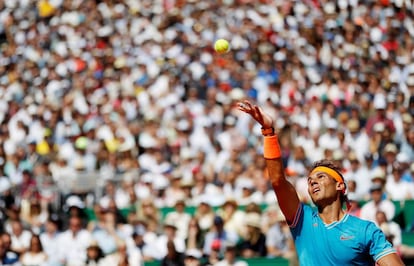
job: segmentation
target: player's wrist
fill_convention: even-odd
[[[272,135],[264,136],[263,155],[265,159],[277,159],[282,157],[282,152],[279,143],[278,138],[279,137],[275,134]]]
[[[261,130],[262,135],[265,136],[271,136],[275,135],[275,132],[274,127],[268,127],[266,128],[262,127]]]

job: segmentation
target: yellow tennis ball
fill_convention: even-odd
[[[214,47],[214,48],[216,52],[221,54],[223,53],[227,53],[229,51],[230,47],[230,46],[228,41],[224,39],[219,39],[215,42]]]

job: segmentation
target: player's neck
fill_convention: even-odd
[[[327,225],[340,220],[344,217],[345,213],[340,204],[332,204],[326,206],[320,207],[318,208],[318,212],[319,216],[324,223],[324,224],[328,224]]]

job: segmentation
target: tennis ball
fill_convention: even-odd
[[[215,42],[214,47],[214,48],[216,52],[221,54],[226,53],[229,51],[230,47],[229,42],[227,40],[223,39],[219,39]]]

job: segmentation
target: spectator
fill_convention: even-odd
[[[371,199],[367,202],[361,207],[360,218],[374,222],[375,222],[375,216],[378,211],[383,211],[386,215],[387,221],[391,221],[394,217],[395,213],[395,207],[392,201],[387,199],[383,199],[383,187],[379,184],[373,184],[370,190],[371,195]]]
[[[212,252],[217,254],[216,258],[222,256],[224,253],[225,247],[225,243],[230,242],[237,243],[240,237],[233,231],[227,231],[224,227],[224,219],[217,215],[214,219],[214,224],[210,230],[206,235],[203,250],[203,254],[208,257]]]
[[[117,242],[121,239],[120,233],[117,227],[118,223],[116,220],[116,214],[110,211],[106,211],[104,215],[102,226],[94,229],[91,233],[92,238],[95,239],[105,255],[111,254],[116,251],[117,246]]]
[[[86,224],[87,222],[87,217],[85,211],[85,204],[83,200],[77,195],[70,195],[66,200],[62,210],[64,211],[61,215],[61,219],[64,223],[63,224],[63,229],[67,229],[69,221],[71,217],[76,217],[80,218],[82,222],[82,226]]]
[[[148,230],[151,231],[158,232],[159,227],[161,224],[161,217],[159,211],[156,207],[151,197],[138,201],[138,205],[136,209],[137,217],[138,219],[143,220],[146,224],[147,222]]]
[[[203,232],[200,226],[197,218],[194,217],[193,216],[189,222],[187,239],[186,237],[185,242],[187,250],[197,250],[201,251],[204,245],[205,237],[205,232]]]
[[[12,239],[10,234],[6,232],[4,232],[1,236],[0,243],[4,253],[2,257],[3,262],[4,264],[4,260],[9,260],[14,262],[19,260],[19,257],[20,255],[11,249],[12,243]]]
[[[393,134],[395,133],[395,127],[393,121],[386,117],[385,114],[386,104],[387,106],[386,100],[384,95],[378,94],[374,99],[373,103],[376,113],[375,115],[369,118],[367,122],[366,127],[367,134],[372,138],[375,126],[380,124],[381,123],[386,128]]]
[[[294,261],[296,257],[295,247],[287,224],[283,215],[279,207],[274,205],[269,205],[265,212],[265,226],[267,257],[281,257]]]
[[[181,255],[184,254],[186,246],[185,245],[185,239],[184,239],[177,235],[177,228],[175,224],[165,223],[164,225],[164,229],[160,235],[158,236],[156,240],[152,242],[148,248],[149,253],[145,254],[148,255],[154,259],[161,260],[171,252],[172,252],[172,246],[168,246],[168,242],[172,242],[174,247],[174,251],[180,253]]]
[[[414,128],[411,123],[411,126],[407,131],[406,137],[404,141],[402,142],[400,151],[402,152],[400,153],[406,154],[411,162],[414,160]]]
[[[6,248],[3,244],[3,240],[1,238],[0,241],[0,259],[2,264],[5,265],[10,265],[12,266],[17,265],[15,266],[19,265],[19,257],[14,253],[12,253],[8,252]]]
[[[62,232],[59,237],[58,244],[59,249],[58,254],[60,262],[69,265],[78,265],[82,263],[86,260],[86,250],[92,239],[91,235],[84,227],[81,218],[77,216],[73,216],[69,218],[69,225],[68,229]]]
[[[394,244],[394,246],[396,249],[399,255],[403,260],[407,260],[409,261],[414,258],[414,248],[411,246],[403,244],[397,244],[399,245]],[[383,223],[381,227],[381,229],[387,237],[388,241],[389,241],[392,243],[394,243],[394,236],[389,227],[387,223]]]
[[[204,233],[206,232],[212,227],[214,218],[215,217],[215,213],[207,198],[203,197],[198,204],[195,211],[194,216],[198,221],[200,228]]]
[[[37,265],[41,265],[45,264],[48,260],[47,254],[44,251],[42,246],[41,241],[38,235],[32,235],[30,242],[30,245],[27,251],[24,252],[20,257],[20,261],[22,265],[23,266]]]
[[[99,246],[97,242],[94,241],[93,240],[87,248],[86,253],[86,260],[84,265],[87,266],[96,266],[101,264],[104,257],[104,254]]]
[[[176,201],[174,206],[174,210],[168,213],[164,218],[166,223],[175,224],[177,228],[177,235],[182,238],[185,239],[187,238],[188,228],[189,230],[189,224],[191,219],[191,215],[185,212],[186,210],[186,205],[184,199],[180,199]]]
[[[235,245],[233,244],[228,244],[225,246],[225,250],[223,259],[216,263],[215,266],[233,265],[236,266],[244,266],[248,265],[246,261],[240,260],[237,256],[237,249]]]
[[[353,119],[348,120],[347,125],[347,131],[345,141],[347,143],[348,147],[358,147],[357,149],[355,148],[354,150],[358,161],[364,161],[364,155],[368,153],[369,151],[369,140],[367,135],[364,129],[360,127],[360,123],[358,119],[355,118]]]
[[[167,248],[167,253],[162,259],[160,265],[163,266],[171,265],[178,266],[183,266],[184,264],[184,253],[180,252],[176,250],[175,245],[173,240],[169,240],[166,244]]]
[[[44,231],[39,235],[43,249],[48,258],[48,262],[52,265],[59,263],[59,241],[61,230],[61,222],[57,214],[51,214],[45,222]]]
[[[131,253],[128,253],[127,246],[125,242],[124,241],[120,241],[117,243],[117,247],[116,252],[109,254],[104,258],[100,261],[100,265],[107,265],[134,266],[138,266],[142,265],[143,262],[140,253],[135,251],[131,251]]]
[[[228,198],[217,212],[217,214],[221,216],[223,219],[224,223],[224,227],[227,232],[231,232],[231,231],[239,235],[242,235],[243,231],[243,222],[245,214],[245,212],[241,210],[238,209],[238,204],[236,200],[232,198]]]
[[[348,181],[352,179],[356,182],[356,190],[355,192],[358,197],[362,199],[363,197],[369,193],[368,189],[366,188],[369,188],[371,184],[371,180],[370,178],[368,169],[361,163],[354,152],[351,152],[348,156],[348,160],[350,165],[345,174],[345,179]]]
[[[32,234],[30,230],[25,229],[21,221],[20,220],[16,220],[11,222],[11,230],[10,234],[11,238],[11,249],[15,252],[20,255],[22,254],[29,248],[30,244],[30,239],[32,238]]]
[[[261,221],[261,217],[259,213],[251,212],[246,214],[245,220],[246,230],[247,231],[243,239],[239,245],[240,255],[245,258],[260,257],[264,257],[267,255],[266,242],[266,237],[261,228],[262,224]]]
[[[396,201],[403,201],[407,199],[414,199],[414,185],[412,182],[408,182],[403,179],[403,169],[399,162],[394,162],[391,175],[387,179],[385,188],[388,193],[389,199]]]
[[[39,200],[35,198],[28,200],[22,200],[21,205],[22,205],[20,215],[23,224],[27,226],[35,233],[39,234],[43,230],[43,226],[47,220],[48,214],[46,203]]]
[[[361,209],[361,205],[358,198],[355,194],[356,193],[348,192],[348,198],[349,204],[348,213],[357,217],[360,217]]]
[[[374,169],[373,170],[371,174],[371,185],[373,185],[377,184],[383,188],[384,189],[385,189],[387,180],[386,174],[384,169],[380,166],[379,166]],[[386,191],[383,192],[386,193]]]
[[[202,254],[200,250],[194,249],[187,249],[186,254],[185,252],[184,265],[187,266],[198,266],[202,265],[200,261],[202,258]]]
[[[377,211],[375,218],[375,222],[379,228],[384,229],[386,228],[388,235],[392,235],[393,236],[392,240],[392,244],[397,247],[401,245],[402,241],[402,236],[401,227],[396,222],[387,220],[387,218],[385,212],[381,211]]]
[[[127,243],[129,252],[136,252],[140,254],[142,258],[143,262],[153,260],[153,258],[149,256],[147,256],[147,254],[151,254],[149,250],[147,249],[151,246],[147,243],[151,243],[156,238],[155,234],[154,236],[145,235],[147,234],[145,226],[145,224],[141,222],[134,225],[134,230],[133,230],[131,238],[132,242]]]

